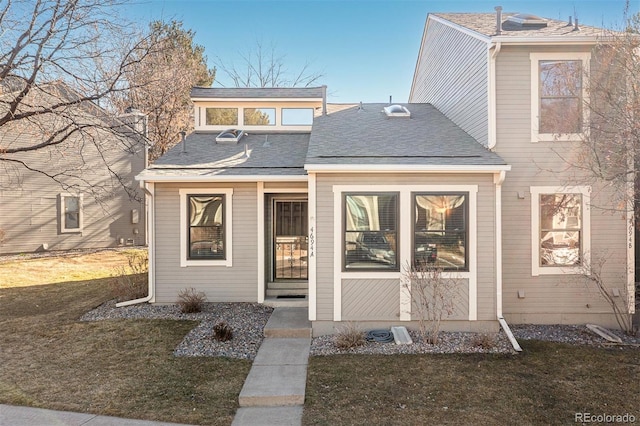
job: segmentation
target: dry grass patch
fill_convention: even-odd
[[[250,361],[219,358],[190,358],[173,356],[173,350],[196,323],[187,321],[157,320],[121,320],[90,322],[78,322],[80,316],[110,298],[109,278],[95,280],[6,288],[0,289],[0,387],[0,403],[31,406],[117,416],[195,424],[230,424],[237,407],[238,395],[250,368]]]
[[[77,254],[65,256],[55,256],[42,258],[6,261],[0,263],[0,288],[23,287],[68,282],[93,280],[112,276],[115,268],[128,266],[127,254],[136,253],[146,257],[146,249],[128,249],[126,250],[107,250],[89,254]]]
[[[517,355],[484,355],[474,354],[367,356],[347,355],[324,357],[314,357],[310,359],[303,423],[307,425],[325,424],[359,425],[460,424],[573,424],[575,412],[588,412],[594,414],[631,414],[640,419],[637,396],[640,392],[640,360],[638,349],[606,349],[576,346],[545,342],[523,341],[524,353]]]

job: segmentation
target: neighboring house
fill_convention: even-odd
[[[131,112],[115,120],[107,117],[106,113],[95,105],[86,103],[66,107],[55,117],[49,115],[7,124],[0,131],[0,147],[5,149],[32,146],[40,143],[64,121],[64,117],[72,117],[86,131],[76,132],[62,143],[19,154],[0,154],[0,159],[21,161],[0,161],[3,168],[0,177],[0,203],[2,213],[0,217],[0,253],[21,253],[37,251],[111,247],[146,244],[146,216],[144,195],[134,177],[146,167],[146,140],[142,134],[144,118],[140,113]],[[68,102],[75,94],[59,82],[34,89],[29,95],[27,103],[37,99],[38,105],[52,105]]]
[[[583,67],[598,34],[596,30],[562,31],[556,21],[506,34],[511,24],[505,21],[502,35],[495,36],[495,14],[428,15],[409,104],[326,105],[326,88],[232,89],[194,88],[195,132],[138,176],[150,194],[150,296],[145,299],[155,303],[174,303],[181,289],[192,287],[204,292],[210,301],[238,301],[307,306],[315,335],[329,333],[343,321],[354,321],[367,328],[396,324],[415,325],[411,301],[402,281],[403,271],[416,260],[439,266],[459,283],[455,309],[443,327],[456,330],[497,330],[499,316],[514,322],[566,323],[593,322],[615,324],[599,297],[574,278],[588,262],[589,253],[603,247],[611,250],[605,276],[619,290],[633,283],[619,273],[633,271],[633,242],[627,242],[625,221],[589,208],[600,192],[585,186],[566,186],[560,176],[545,169],[562,170],[552,151],[565,145],[538,126],[538,90],[538,68],[569,60],[572,67]]]

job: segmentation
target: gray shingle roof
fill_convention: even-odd
[[[305,157],[308,147],[309,133],[276,133],[266,134],[252,133],[245,136],[236,144],[217,144],[215,140],[217,133],[192,133],[186,139],[186,152],[182,152],[182,143],[175,146],[152,165],[141,177],[151,175],[176,176],[197,176],[218,174],[233,175],[305,175],[304,166]],[[250,156],[245,156],[245,147]]]
[[[279,88],[223,88],[201,87],[194,87],[191,91],[191,98],[315,98],[322,99],[323,95],[323,87],[309,87]]]
[[[383,110],[384,104],[364,104],[362,110],[355,106],[328,115],[315,118],[306,160],[309,165],[318,164],[357,164],[366,165],[383,164],[406,165],[478,165],[485,166],[506,164],[502,158],[485,148],[430,104],[401,104],[408,108],[411,113],[411,118],[401,117],[387,117]]]
[[[573,26],[568,26],[568,16],[566,21],[544,18],[547,22],[547,27],[532,29],[523,29],[512,24],[506,21],[508,17],[517,13],[503,13],[501,37],[558,37],[558,36],[570,38],[590,36],[596,37],[605,35],[605,30],[590,26],[579,24],[580,31],[573,31]],[[432,15],[439,17],[476,32],[489,37],[496,35],[496,13],[436,13]]]

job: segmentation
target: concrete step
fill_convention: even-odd
[[[300,296],[305,296],[309,293],[307,288],[301,289],[295,289],[291,288],[287,289],[272,289],[270,288],[266,290],[266,296],[268,297],[287,296],[292,295],[297,296],[302,295]]]
[[[311,338],[311,324],[308,318],[308,308],[304,307],[277,307],[271,315],[264,329],[264,336],[270,338]]]
[[[306,297],[303,299],[297,298],[287,299],[288,298],[266,297],[263,303],[264,305],[276,308],[284,307],[297,308],[308,308],[308,298]]]
[[[308,289],[308,281],[295,281],[285,281],[267,282],[267,289]]]
[[[253,407],[292,406],[304,404],[307,368],[311,339],[307,338],[268,338],[264,340],[258,352],[239,396],[239,406],[244,407]]]
[[[298,426],[302,424],[303,405],[297,405],[295,406],[252,407],[242,407],[237,410],[233,421],[232,426],[247,426],[266,425],[289,426]]]

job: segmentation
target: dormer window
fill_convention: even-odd
[[[238,126],[238,108],[206,108],[206,125],[217,125]]]
[[[243,112],[244,116],[244,126],[272,126],[276,124],[276,108],[244,108]]]
[[[226,143],[235,144],[244,136],[244,132],[242,130],[234,129],[229,129],[220,133],[216,138],[216,143]]]
[[[411,115],[409,111],[406,107],[397,104],[393,104],[386,107],[384,107],[384,111],[387,116],[390,117],[410,117]]]

